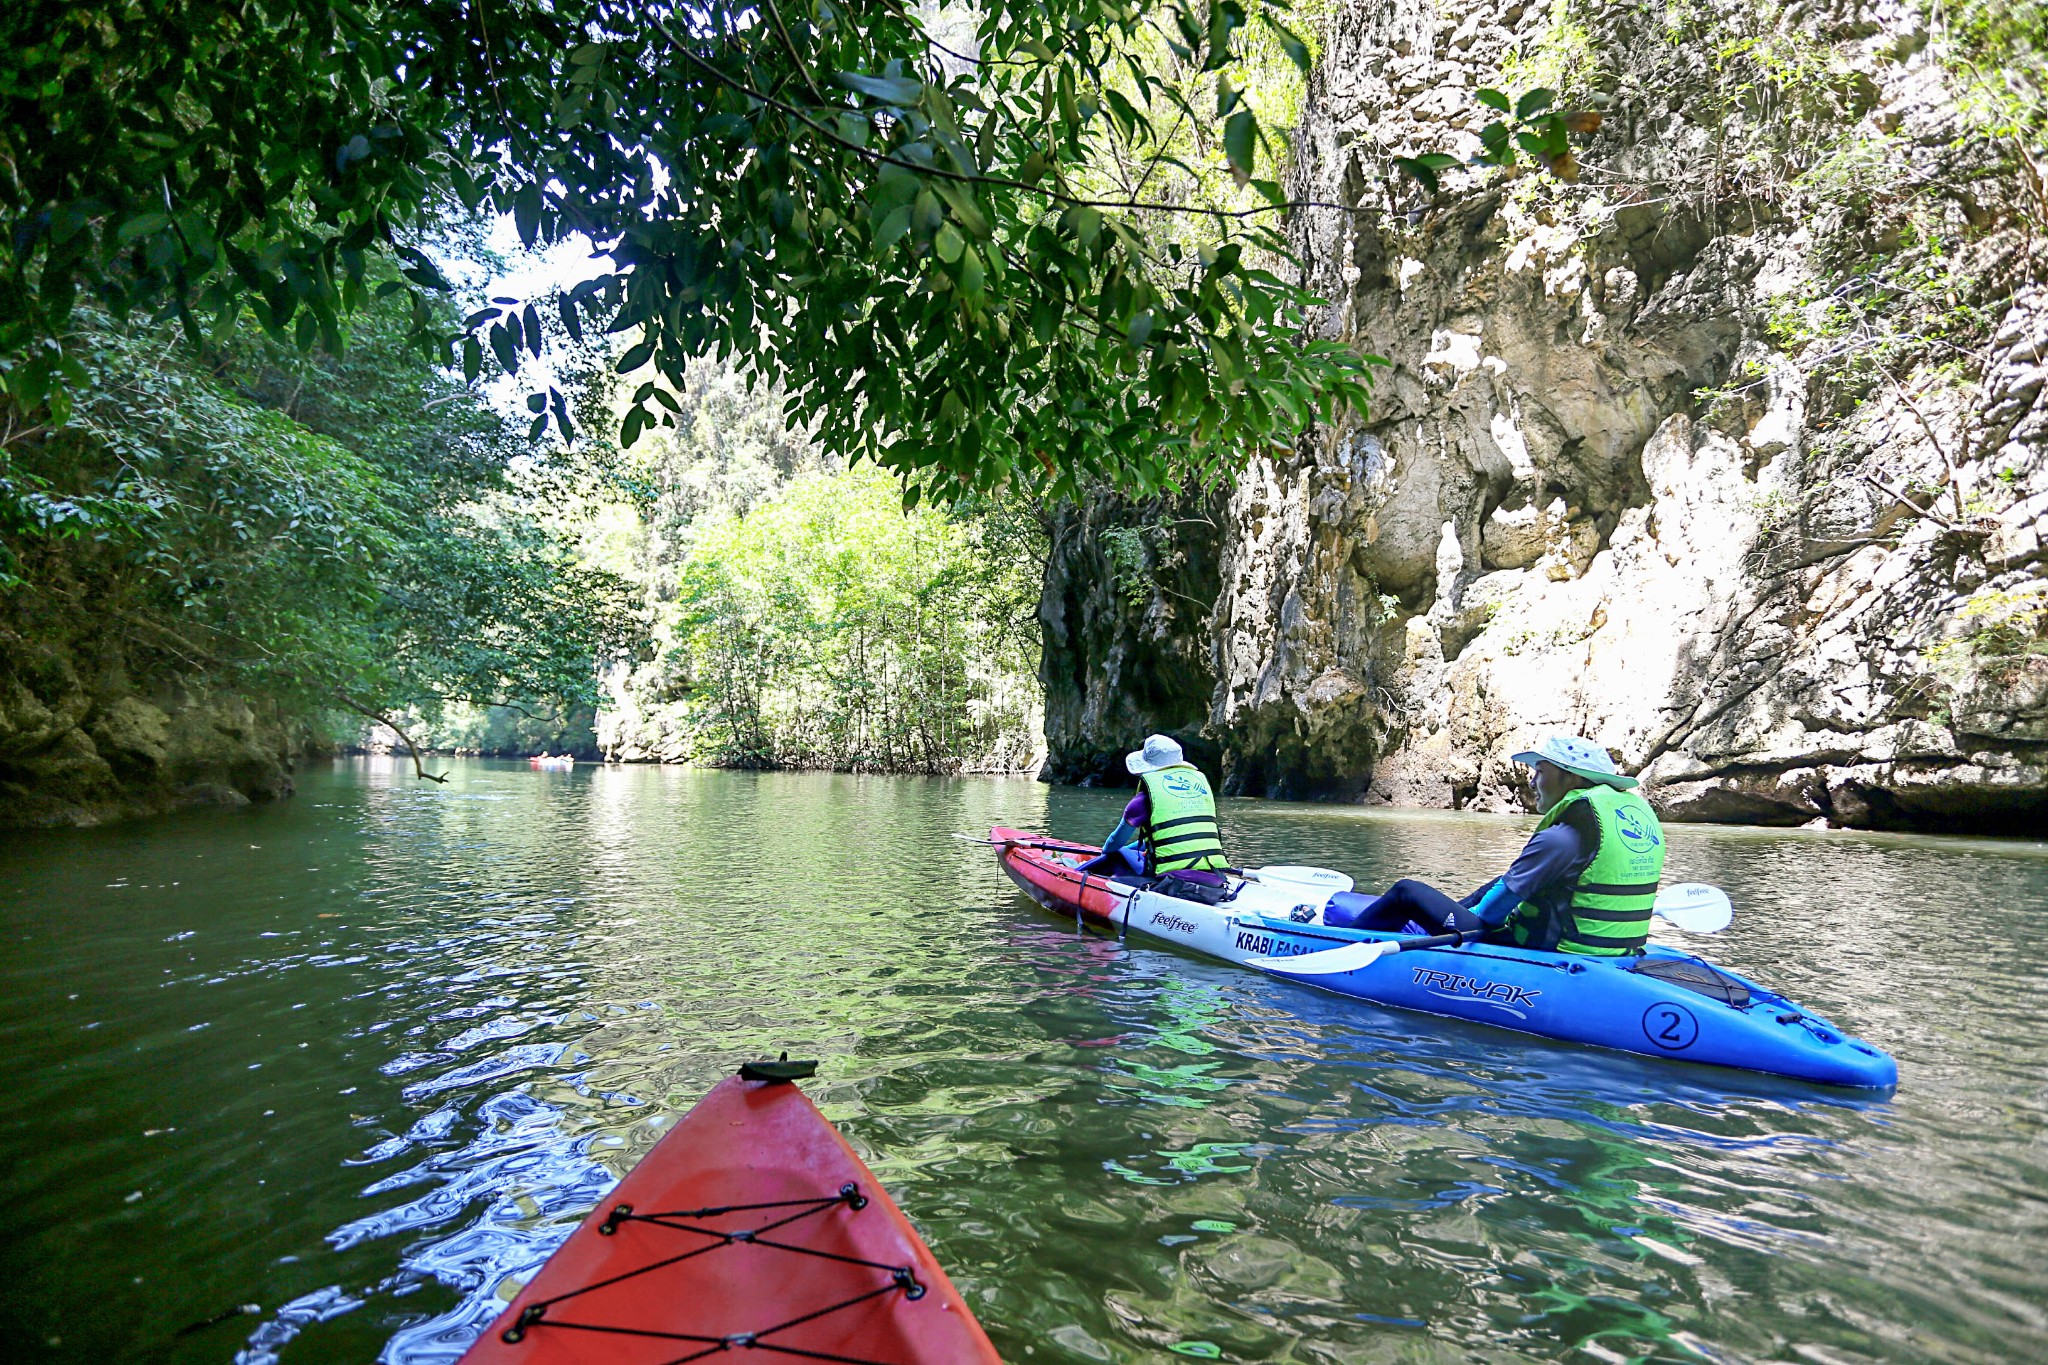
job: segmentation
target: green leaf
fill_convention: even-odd
[[[1084,246],[1092,246],[1099,235],[1102,223],[1102,214],[1096,209],[1086,205],[1074,205],[1064,211],[1063,220]]]
[[[951,223],[946,223],[937,233],[934,242],[934,247],[940,259],[949,264],[959,259],[965,244],[964,239]]]
[[[909,233],[912,220],[912,207],[905,203],[885,215],[875,233],[874,244],[877,251],[887,251]]]
[[[934,188],[951,209],[956,220],[972,236],[980,240],[987,240],[993,234],[988,220],[974,200],[970,188],[957,183],[943,180],[935,183]]]
[[[518,235],[523,245],[530,249],[534,247],[538,239],[541,208],[541,187],[536,183],[529,182],[518,189],[513,198],[513,214]]]
[[[563,294],[558,301],[559,311],[564,328],[573,342],[580,344],[583,338],[579,309],[571,297]]]
[[[1553,97],[1550,89],[1536,88],[1525,93],[1516,103],[1514,112],[1517,119],[1527,120],[1550,106]]]
[[[1476,97],[1480,103],[1505,114],[1511,110],[1512,104],[1508,96],[1499,90],[1491,88],[1481,88],[1476,91]]]
[[[474,384],[480,375],[482,364],[482,348],[476,337],[472,334],[464,337],[462,341],[462,365],[465,381]]]
[[[1391,164],[1395,169],[1415,180],[1429,194],[1433,196],[1439,191],[1439,180],[1434,170],[1417,158],[1397,157],[1392,159]]]
[[[834,79],[842,86],[894,106],[911,107],[918,103],[925,87],[922,82],[899,77],[876,76],[842,71],[834,73]]]
[[[1274,33],[1284,53],[1305,77],[1312,72],[1312,58],[1306,43],[1287,27],[1272,17],[1270,9],[1261,8],[1261,19]]]
[[[141,237],[159,232],[170,226],[170,215],[162,212],[150,212],[133,217],[122,224],[117,233],[117,240],[124,244],[131,242]]]
[[[654,340],[650,337],[642,340],[631,348],[620,357],[615,366],[616,373],[629,374],[638,370],[644,366],[652,359],[655,348]]]
[[[502,323],[494,323],[490,329],[489,336],[492,347],[505,374],[515,374],[519,367],[518,343],[510,329]]]
[[[1225,122],[1223,144],[1233,177],[1240,187],[1246,183],[1255,167],[1256,143],[1258,128],[1256,118],[1249,109],[1239,109]]]

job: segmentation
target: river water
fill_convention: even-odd
[[[921,1228],[1008,1361],[1017,1362],[1599,1360],[1986,1362],[2048,1358],[2048,973],[2026,948],[2043,930],[2048,844],[1677,827],[1668,879],[1714,881],[1734,894],[1739,916],[1710,952],[1898,1055],[1902,1088],[1880,1099],[1565,1046],[1361,1006],[1224,965],[1077,930],[1017,896],[985,850],[945,837],[1000,822],[1099,839],[1125,797],[1013,780],[938,780],[628,768],[551,774],[471,761],[436,789],[379,760],[311,771],[289,803],[8,839],[0,851],[0,1043],[0,1338],[17,1361],[446,1362],[678,1112],[743,1060],[784,1051],[823,1062],[810,1091]],[[1505,865],[1528,821],[1229,801],[1223,823],[1236,859],[1337,865],[1368,886],[1414,874],[1462,891]]]

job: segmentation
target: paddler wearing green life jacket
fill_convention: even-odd
[[[1139,792],[1126,806],[1121,821],[1103,847],[1102,854],[1082,865],[1086,871],[1147,876],[1173,874],[1187,881],[1221,886],[1224,882],[1219,870],[1228,866],[1221,840],[1213,791],[1204,773],[1186,761],[1182,746],[1170,737],[1156,734],[1146,738],[1141,749],[1126,755],[1126,769],[1138,778]]]
[[[1584,737],[1553,735],[1511,759],[1531,766],[1537,805],[1544,818],[1506,873],[1458,902],[1425,882],[1403,879],[1370,904],[1327,908],[1324,922],[1343,927],[1431,933],[1483,931],[1483,940],[1572,954],[1614,956],[1638,953],[1644,945],[1665,858],[1665,842],[1655,812],[1637,791],[1637,779],[1619,774],[1607,750]]]

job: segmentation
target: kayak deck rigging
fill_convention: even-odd
[[[537,1329],[583,1331],[704,1345],[704,1350],[670,1358],[667,1365],[683,1365],[723,1351],[756,1348],[779,1350],[764,1339],[897,1290],[910,1302],[922,1298],[927,1290],[916,1278],[915,1268],[829,1253],[763,1236],[842,1205],[856,1214],[870,1204],[856,1182],[847,1182],[833,1195],[706,1208],[639,1213],[629,1204],[616,1204],[596,1230],[599,1236],[616,1237],[626,1225],[638,1225],[713,1238],[710,1242],[603,1280],[564,1291],[549,1298],[528,1301],[499,1338],[515,1346]],[[629,1324],[588,1323],[549,1317],[550,1309],[571,1299],[714,1252],[740,1245],[758,1246],[799,1255],[816,1256],[885,1273],[889,1278],[882,1284],[837,1302],[753,1331],[713,1336],[650,1329]],[[721,1229],[697,1225],[703,1220],[792,1208],[798,1210],[757,1227]],[[801,1355],[864,1365],[894,1365],[890,1362],[804,1351]]]
[[[842,1137],[792,1081],[813,1071],[815,1063],[786,1061],[748,1064],[693,1106],[580,1224],[467,1351],[459,1365],[683,1365],[725,1353],[836,1362],[840,1365],[1001,1365],[966,1303],[904,1215]]]

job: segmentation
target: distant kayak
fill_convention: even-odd
[[[463,1365],[667,1365],[742,1352],[767,1359],[822,1360],[868,1365],[1000,1365],[999,1358],[966,1305],[911,1226],[845,1141],[786,1075],[807,1074],[807,1063],[764,1063],[720,1083],[682,1119],[584,1221],[464,1356]]]
[[[559,756],[539,755],[529,757],[529,766],[535,769],[546,771],[565,771],[573,769],[575,762],[574,756]]]
[[[1320,921],[1333,896],[1350,893],[1350,879],[1315,868],[1270,868],[1221,888],[1080,873],[1077,865],[1100,851],[999,826],[990,832],[1007,875],[1042,906],[1109,928],[1144,933],[1214,956],[1371,1003],[1483,1023],[1549,1038],[1848,1087],[1889,1090],[1898,1084],[1894,1058],[1757,984],[1689,954],[1652,944],[1642,956],[1606,957],[1540,952],[1487,942],[1405,951],[1346,972],[1293,976],[1284,961],[1355,944],[1401,939],[1401,935],[1335,928]]]

